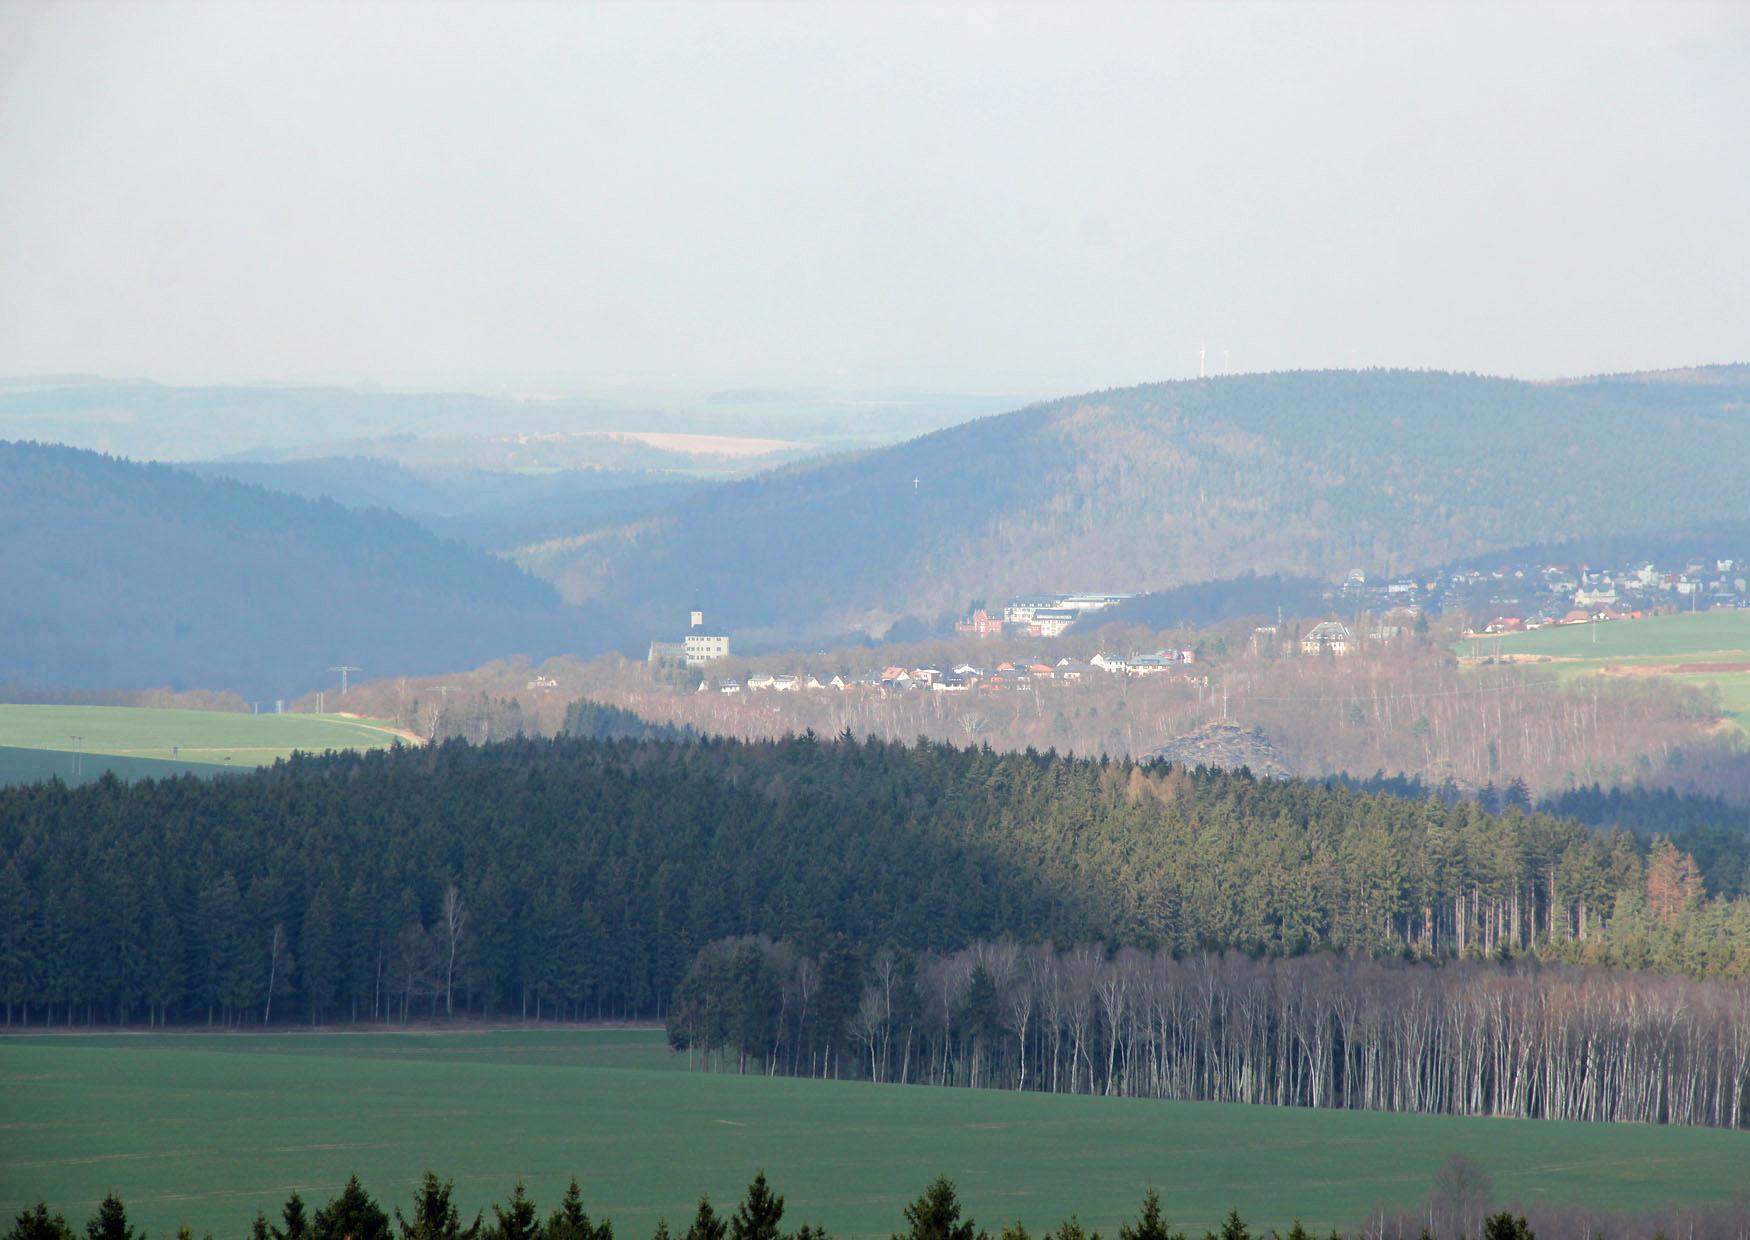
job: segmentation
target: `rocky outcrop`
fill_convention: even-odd
[[[1144,756],[1146,761],[1164,761],[1183,768],[1202,766],[1233,770],[1245,766],[1256,776],[1287,779],[1293,773],[1283,757],[1259,728],[1247,728],[1231,722],[1212,722],[1192,732],[1174,739]]]

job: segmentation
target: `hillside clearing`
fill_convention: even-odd
[[[1552,671],[1563,678],[1593,675],[1641,678],[1668,678],[1680,684],[1717,691],[1725,717],[1750,733],[1750,610],[1719,610],[1553,627],[1528,632],[1469,639],[1459,645],[1460,658],[1468,662],[1493,658],[1517,663],[1548,662]]]
[[[79,772],[89,777],[107,768],[126,779],[204,769],[244,768],[267,765],[296,751],[387,748],[408,738],[390,722],[341,715],[269,714],[132,707],[0,704],[0,748],[39,753],[82,755],[77,770],[69,758],[64,771],[50,771],[67,778]],[[0,781],[19,782],[10,772],[37,770],[44,761],[17,756],[0,766]],[[163,769],[140,763],[164,762]],[[58,760],[49,760],[50,767],[64,765]]]

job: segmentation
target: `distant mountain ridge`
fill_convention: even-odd
[[[749,643],[779,644],[883,625],[906,613],[929,619],[978,598],[1049,588],[1142,591],[1251,572],[1327,578],[1357,566],[1393,572],[1501,548],[1584,537],[1612,536],[1750,518],[1741,462],[1750,458],[1750,368],[1723,367],[1677,372],[1682,381],[1625,376],[1546,384],[1433,371],[1287,372],[1157,384],[1072,397],[952,427],[890,448],[788,467],[714,489],[618,530],[564,543],[523,560],[574,600],[593,599],[645,627],[700,603]]]
[[[643,470],[577,469],[527,473],[473,469],[415,471],[391,459],[363,457],[315,458],[281,461],[200,462],[186,467],[202,476],[227,478],[312,499],[328,498],[350,507],[382,507],[413,518],[440,536],[456,538],[497,553],[608,524],[617,524],[645,512],[666,506],[708,483],[683,476]]]
[[[542,657],[566,651],[600,650],[626,638],[592,611],[563,607],[550,586],[483,552],[439,538],[403,515],[290,496],[160,465],[144,465],[66,447],[0,441],[0,679],[0,684],[73,688],[202,687],[233,689],[250,698],[292,698],[330,680],[329,666],[356,663],[373,676],[440,672],[515,653]]]

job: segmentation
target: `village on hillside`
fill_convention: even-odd
[[[1252,631],[1252,648],[1308,657],[1344,657],[1367,643],[1389,642],[1403,636],[1428,615],[1457,614],[1473,618],[1464,635],[1501,634],[1556,625],[1633,619],[1658,612],[1750,607],[1750,566],[1736,557],[1704,557],[1665,567],[1645,561],[1605,568],[1561,563],[1523,563],[1382,578],[1355,569],[1325,593],[1327,607],[1351,619],[1322,618],[1303,631],[1278,624],[1259,625]],[[1195,649],[1176,647],[1123,654],[1102,650],[1086,658],[1009,658],[989,664],[968,659],[951,665],[887,666],[826,674],[760,672],[742,678],[701,676],[695,692],[721,694],[850,691],[997,692],[1043,684],[1072,684],[1098,675],[1140,678],[1175,672],[1189,676],[1198,659]],[[1052,639],[1091,629],[1134,593],[1093,591],[1020,594],[1009,598],[998,608],[975,599],[953,625],[954,636],[964,639]],[[703,612],[695,609],[686,635],[650,643],[648,663],[697,670],[730,659],[730,636],[706,625]]]
[[[1750,565],[1736,557],[1697,557],[1678,565],[1662,566],[1643,561],[1606,568],[1564,564],[1514,565],[1485,572],[1474,568],[1451,574],[1429,600],[1438,610],[1456,610],[1473,617],[1475,632],[1493,634],[1535,629],[1555,625],[1638,618],[1659,612],[1743,608],[1750,604]]]

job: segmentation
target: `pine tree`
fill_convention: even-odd
[[[693,1222],[686,1235],[685,1240],[724,1240],[727,1230],[727,1222],[717,1217],[707,1197],[701,1197]]]
[[[1522,1216],[1515,1217],[1509,1212],[1503,1211],[1484,1219],[1482,1240],[1535,1240],[1535,1234],[1529,1227],[1526,1219]]]
[[[304,913],[300,945],[304,997],[313,1025],[326,1018],[340,996],[342,977],[342,959],[336,933],[334,905],[327,886],[323,884],[313,895]]]
[[[350,1178],[340,1194],[326,1206],[316,1212],[311,1230],[312,1240],[390,1240],[390,1220],[354,1175]]]
[[[86,1233],[88,1240],[137,1240],[135,1232],[129,1227],[124,1206],[120,1200],[112,1193],[107,1195],[100,1205],[98,1212],[87,1224]]]
[[[545,1240],[612,1240],[612,1226],[610,1221],[604,1219],[600,1225],[594,1225],[583,1207],[578,1184],[574,1176],[569,1183],[560,1205],[549,1217],[545,1229]]]
[[[1098,1232],[1089,1233],[1080,1223],[1078,1218],[1073,1215],[1068,1219],[1061,1223],[1056,1231],[1047,1235],[1046,1240],[1100,1240]]]
[[[304,1204],[299,1194],[294,1192],[287,1200],[282,1210],[283,1228],[277,1226],[271,1229],[273,1240],[306,1240],[309,1235],[309,1227]]]
[[[1699,869],[1693,857],[1680,851],[1667,839],[1655,843],[1648,856],[1645,883],[1648,904],[1655,917],[1666,927],[1672,926],[1687,905],[1703,895]]]
[[[20,1213],[11,1231],[6,1235],[5,1240],[75,1240],[74,1234],[61,1214],[49,1214],[45,1203],[39,1202],[35,1206]]]
[[[433,1171],[427,1170],[416,1193],[413,1218],[410,1223],[397,1207],[395,1214],[402,1240],[475,1240],[481,1229],[481,1220],[478,1215],[473,1224],[464,1230],[460,1224],[458,1211],[452,1200],[453,1180],[440,1181]]]
[[[961,1209],[954,1184],[945,1177],[938,1177],[926,1189],[917,1201],[905,1208],[905,1216],[910,1227],[908,1232],[896,1235],[892,1240],[975,1240],[976,1228],[971,1220],[960,1221]]]
[[[533,1202],[528,1198],[523,1182],[518,1180],[506,1209],[493,1204],[494,1222],[486,1231],[487,1240],[543,1240],[543,1230]]]
[[[750,1184],[746,1196],[728,1225],[730,1240],[780,1240],[779,1226],[784,1210],[783,1198],[771,1192],[762,1168]]]
[[[1122,1224],[1119,1229],[1119,1240],[1185,1240],[1184,1233],[1170,1231],[1160,1209],[1160,1198],[1157,1190],[1150,1188],[1145,1196],[1140,1215],[1135,1225]]]
[[[9,860],[0,874],[0,1000],[6,1007],[6,1024],[11,1025],[14,1005],[27,1004],[33,996],[34,953],[30,934],[32,925],[30,893],[15,860]]]

